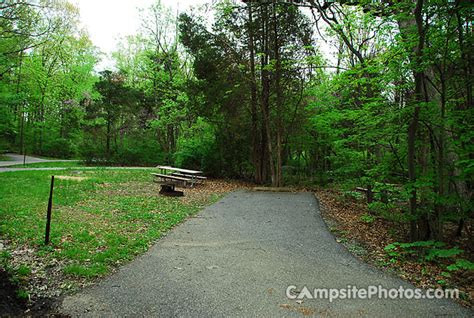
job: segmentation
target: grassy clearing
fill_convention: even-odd
[[[84,162],[80,161],[68,161],[66,162],[46,162],[28,163],[25,165],[21,164],[17,164],[12,166],[8,166],[11,168],[24,168],[22,167],[31,168],[48,168],[53,167],[70,168],[83,167],[87,165]]]
[[[4,155],[0,154],[0,161],[7,161],[12,160],[10,158]]]
[[[173,198],[158,196],[159,185],[151,182],[149,170],[84,170],[79,174],[73,170],[57,171],[23,171],[0,173],[0,238],[7,246],[7,251],[0,252],[0,264],[4,264],[15,275],[22,286],[31,293],[35,292],[35,286],[44,284],[44,280],[37,283],[37,277],[47,273],[54,277],[47,284],[54,285],[61,290],[69,289],[77,282],[84,282],[104,275],[117,265],[130,260],[147,249],[153,242],[174,226],[206,205],[216,201],[222,193],[233,189],[227,187],[210,183],[200,188],[186,190],[186,196],[182,198]],[[55,180],[55,187],[51,236],[52,242],[50,246],[43,246],[46,209],[47,205],[51,172],[58,176],[82,177],[81,181],[67,178]],[[64,283],[66,277],[70,282]]]

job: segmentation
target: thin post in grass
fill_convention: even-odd
[[[49,197],[47,213],[46,227],[45,234],[45,245],[48,245],[50,241],[50,228],[51,222],[52,202],[53,196],[54,180],[54,176],[52,176],[51,179],[50,193]]]

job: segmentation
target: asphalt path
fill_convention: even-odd
[[[32,168],[20,168],[13,167],[15,168],[7,167],[0,167],[0,173],[3,172],[27,171],[46,171],[53,170],[51,171],[64,170],[95,170],[99,169],[108,170],[136,170],[153,169],[157,169],[153,167],[125,167],[103,166],[79,166],[77,167],[54,167]]]
[[[312,193],[281,193],[238,191],[228,195],[217,203],[204,209],[201,213],[178,226],[158,242],[146,253],[97,284],[63,300],[60,311],[71,316],[109,317],[113,316],[130,317],[369,317],[473,317],[473,312],[448,299],[381,299],[376,297],[361,299],[309,299],[291,299],[304,291],[305,285],[311,293],[315,288],[350,289],[377,286],[387,289],[415,289],[412,285],[368,265],[353,257],[346,249],[336,242],[320,215],[318,202]],[[292,293],[287,298],[287,289]]]
[[[14,165],[23,164],[25,159],[26,164],[34,163],[49,162],[67,162],[76,161],[78,160],[74,160],[52,159],[46,159],[30,156],[28,156],[24,157],[23,155],[11,153],[6,153],[8,154],[4,154],[4,156],[8,157],[9,160],[1,160],[0,163],[0,167],[5,167]]]
[[[82,170],[105,169],[119,169],[132,170],[151,169],[155,169],[152,167],[122,167],[90,166],[86,167],[82,166],[74,167],[10,167],[16,165],[23,164],[23,155],[9,153],[4,155],[11,159],[7,161],[0,161],[0,172],[31,171],[54,170],[64,170],[73,169]],[[34,163],[51,162],[78,162],[79,160],[48,159],[38,158],[39,157],[26,156],[26,164]]]

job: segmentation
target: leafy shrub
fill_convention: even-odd
[[[22,277],[27,276],[31,274],[31,270],[28,266],[24,265],[20,265],[20,266],[16,271],[16,273],[17,275]]]
[[[448,266],[447,267],[448,270],[450,271],[465,270],[474,271],[474,263],[470,262],[469,260],[463,259],[458,259],[455,263]]]
[[[394,262],[398,260],[403,260],[409,257],[414,258],[418,258],[418,261],[422,262],[429,261],[437,261],[440,259],[453,258],[458,255],[464,252],[464,251],[456,247],[448,249],[442,249],[445,245],[445,243],[436,241],[429,240],[431,241],[420,241],[408,243],[403,243],[395,242],[386,246],[384,249],[387,255],[391,257],[391,261]]]
[[[141,153],[139,149],[130,147],[124,147],[117,149],[114,153],[110,161],[114,163],[126,165],[130,166],[133,165],[137,165],[141,163],[142,159]]]
[[[361,221],[363,221],[365,223],[369,224],[373,223],[376,219],[377,218],[373,216],[368,214],[365,214],[360,217]]]
[[[219,162],[218,153],[216,145],[214,128],[200,117],[195,124],[184,134],[178,139],[177,148],[174,161],[176,166],[194,169],[201,169],[210,174],[219,174],[219,169],[216,163]]]
[[[80,145],[79,150],[79,154],[82,160],[83,159],[87,164],[91,164],[105,161],[105,152],[104,148],[99,144],[101,143],[95,143],[88,139],[85,139],[83,143]]]
[[[399,209],[392,203],[384,203],[379,201],[375,201],[373,202],[368,204],[368,208],[369,210],[377,215],[382,217],[387,220],[397,222],[407,222],[408,220],[408,215],[405,213],[401,213],[400,209]]]
[[[25,300],[29,299],[30,296],[28,292],[22,289],[20,289],[16,291],[17,297],[20,299]]]
[[[121,147],[116,149],[111,158],[110,162],[123,165],[130,166],[136,165],[153,166],[164,163],[164,159],[165,155],[156,141],[152,140],[137,140],[129,139],[122,144]]]
[[[72,158],[77,155],[78,149],[76,145],[70,140],[62,138],[58,138],[56,139],[48,140],[45,144],[42,151],[50,157],[61,158]]]
[[[450,258],[460,254],[464,251],[458,248],[452,248],[450,249],[432,249],[428,250],[428,251],[424,258],[428,261],[432,261],[438,258]]]
[[[16,137],[17,133],[14,128],[15,126],[15,119],[12,112],[8,111],[8,107],[4,107],[6,100],[3,100],[0,94],[0,103],[3,105],[0,108],[0,151],[7,151],[11,149],[11,145],[13,145]]]

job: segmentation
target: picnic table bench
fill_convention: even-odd
[[[197,175],[191,175],[183,173],[177,172],[171,173],[172,177],[173,176],[179,177],[186,178],[193,180],[194,179],[196,183],[199,183],[207,179],[208,178],[203,176]]]
[[[192,180],[188,178],[178,177],[180,176],[169,175],[157,173],[152,173],[152,175],[159,178],[159,183],[172,184],[173,186],[178,184],[182,184],[183,186],[187,186],[188,182],[189,182]]]

